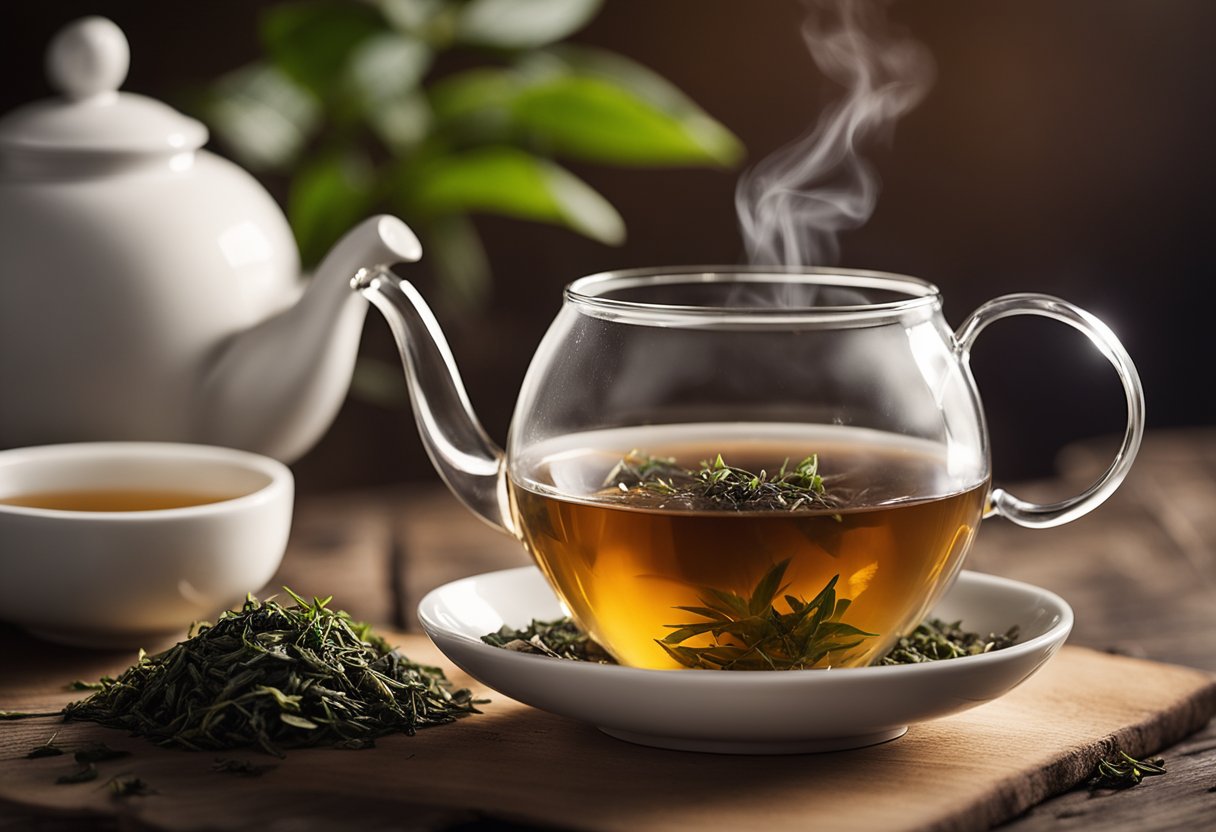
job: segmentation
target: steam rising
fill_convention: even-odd
[[[869,163],[857,154],[860,145],[871,140],[890,141],[896,121],[916,106],[931,87],[935,68],[925,47],[889,26],[884,10],[891,0],[803,0],[809,11],[801,31],[816,64],[825,75],[846,88],[846,95],[823,113],[815,128],[804,137],[770,155],[741,177],[736,190],[736,205],[750,262],[761,265],[822,265],[834,262],[839,252],[837,233],[863,225],[871,216],[880,187],[879,178]]]

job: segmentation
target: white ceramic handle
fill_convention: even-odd
[[[58,32],[50,43],[46,57],[46,68],[50,84],[66,97],[73,100],[82,100],[116,92],[126,79],[130,58],[128,41],[119,27],[109,19],[92,15],[70,23]]]
[[[1127,406],[1127,424],[1122,444],[1113,461],[1104,473],[1082,493],[1060,502],[1045,505],[1026,502],[1001,489],[993,489],[987,515],[998,514],[1019,525],[1035,528],[1046,528],[1070,522],[1096,508],[1114,492],[1127,474],[1139,449],[1144,427],[1144,401],[1140,378],[1128,353],[1111,330],[1100,320],[1084,310],[1053,296],[1036,294],[1014,294],[995,298],[976,309],[955,333],[957,353],[963,361],[968,361],[971,346],[981,330],[994,321],[1014,315],[1040,315],[1068,324],[1083,333],[1114,366],[1124,390]]]

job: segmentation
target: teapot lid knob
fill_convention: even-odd
[[[122,30],[111,20],[98,16],[89,16],[73,22],[58,32],[49,45],[46,57],[47,73],[52,86],[69,99],[79,100],[115,93],[125,80],[129,66],[130,54],[128,42]]]
[[[133,93],[118,91],[126,79],[130,58],[129,43],[120,28],[109,19],[93,16],[73,21],[57,33],[48,47],[45,63],[50,82],[62,95],[24,105],[0,117],[0,172],[6,165],[3,156],[13,150],[19,153],[86,154],[92,159],[105,154],[116,154],[132,160],[141,154],[176,154],[197,150],[208,140],[206,126],[159,101]]]

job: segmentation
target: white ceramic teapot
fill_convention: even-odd
[[[193,441],[241,447],[290,461],[306,452],[333,420],[348,386],[367,302],[348,287],[356,271],[419,258],[421,248],[410,230],[394,217],[372,217],[348,233],[326,257],[307,286],[298,277],[298,253],[288,224],[275,202],[251,176],[233,164],[202,149],[208,135],[205,126],[158,101],[117,90],[125,78],[130,53],[122,31],[109,20],[92,16],[69,25],[50,43],[47,73],[62,97],[26,105],[0,119],[0,446],[106,439]]]

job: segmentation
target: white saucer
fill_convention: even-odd
[[[1003,632],[1016,623],[1021,633],[1019,644],[987,654],[915,665],[779,672],[732,672],[701,670],[650,670],[578,662],[516,652],[483,644],[479,637],[503,626],[524,627],[534,618],[548,621],[566,614],[536,568],[524,567],[460,579],[428,593],[418,607],[423,627],[442,652],[458,666],[489,687],[519,702],[592,724],[613,737],[645,745],[692,751],[759,754],[819,752],[861,747],[903,736],[909,724],[957,713],[1002,696],[1036,672],[1064,644],[1073,623],[1072,609],[1057,595],[1024,583],[964,570],[932,615],[979,632]]]

